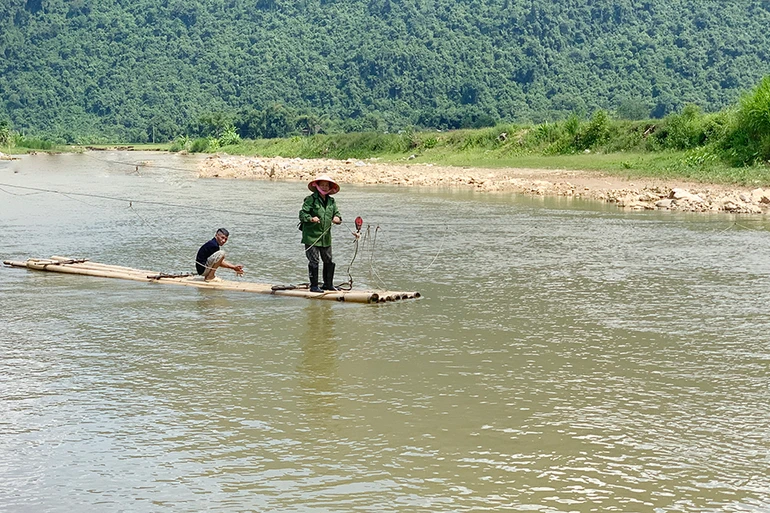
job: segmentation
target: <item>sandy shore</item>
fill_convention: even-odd
[[[770,190],[678,182],[665,182],[642,179],[628,180],[595,172],[514,168],[497,169],[445,167],[421,164],[386,164],[371,160],[336,160],[247,157],[223,155],[214,155],[201,162],[199,177],[212,178],[293,181],[308,182],[319,173],[327,173],[341,183],[452,187],[466,188],[482,192],[510,192],[527,194],[577,197],[613,203],[621,208],[640,210],[671,210],[691,212],[714,212],[759,214],[770,213]]]

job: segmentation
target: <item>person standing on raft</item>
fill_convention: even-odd
[[[214,279],[216,271],[220,266],[234,270],[239,277],[244,274],[243,265],[235,265],[225,260],[226,253],[220,248],[227,242],[230,233],[224,228],[219,228],[216,232],[213,238],[201,246],[196,255],[196,270],[198,274],[203,276],[205,281],[210,281]]]
[[[308,273],[311,292],[321,292],[331,290],[340,290],[333,285],[333,280],[336,266],[332,256],[332,239],[331,230],[332,224],[342,224],[341,215],[332,196],[340,191],[340,187],[329,175],[321,175],[309,182],[307,187],[313,193],[305,198],[299,216],[302,238],[308,262]],[[319,288],[319,262],[323,260],[323,285]]]

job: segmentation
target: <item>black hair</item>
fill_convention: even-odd
[[[216,233],[220,233],[224,235],[229,238],[229,232],[227,229],[223,228],[218,228],[220,229],[217,229]]]

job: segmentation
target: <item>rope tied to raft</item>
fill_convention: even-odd
[[[43,265],[63,265],[80,263],[84,263],[90,260],[85,258],[84,258],[82,259],[71,259],[53,262],[45,264]]]
[[[372,237],[372,226],[368,224],[366,228],[362,233],[361,229],[364,220],[359,217],[355,221],[356,231],[350,230],[354,237],[354,252],[347,269],[349,279],[348,286],[352,287],[353,279],[350,271],[357,257],[359,250],[363,251],[367,249],[370,251],[369,260],[370,273],[377,279],[385,289],[387,286],[374,268],[374,256],[376,243],[377,233],[380,229],[379,225],[374,228],[374,234]]]
[[[346,271],[348,276],[348,283],[342,283],[335,287],[341,290],[352,290],[353,282],[353,278],[351,272],[350,273],[353,264],[357,256],[359,247],[359,243],[361,236],[361,229],[363,225],[363,219],[359,216],[355,218],[354,224],[355,226],[355,231],[350,230],[353,236],[354,252]]]
[[[175,274],[167,273],[158,273],[160,274],[147,276],[148,279],[156,280],[166,279],[170,279],[183,278],[187,277],[196,276],[192,273],[173,273]]]

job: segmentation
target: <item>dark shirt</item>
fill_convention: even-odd
[[[196,270],[199,275],[203,275],[206,269],[206,262],[209,257],[220,249],[220,247],[215,237],[201,246],[201,247],[198,251],[196,258]]]

